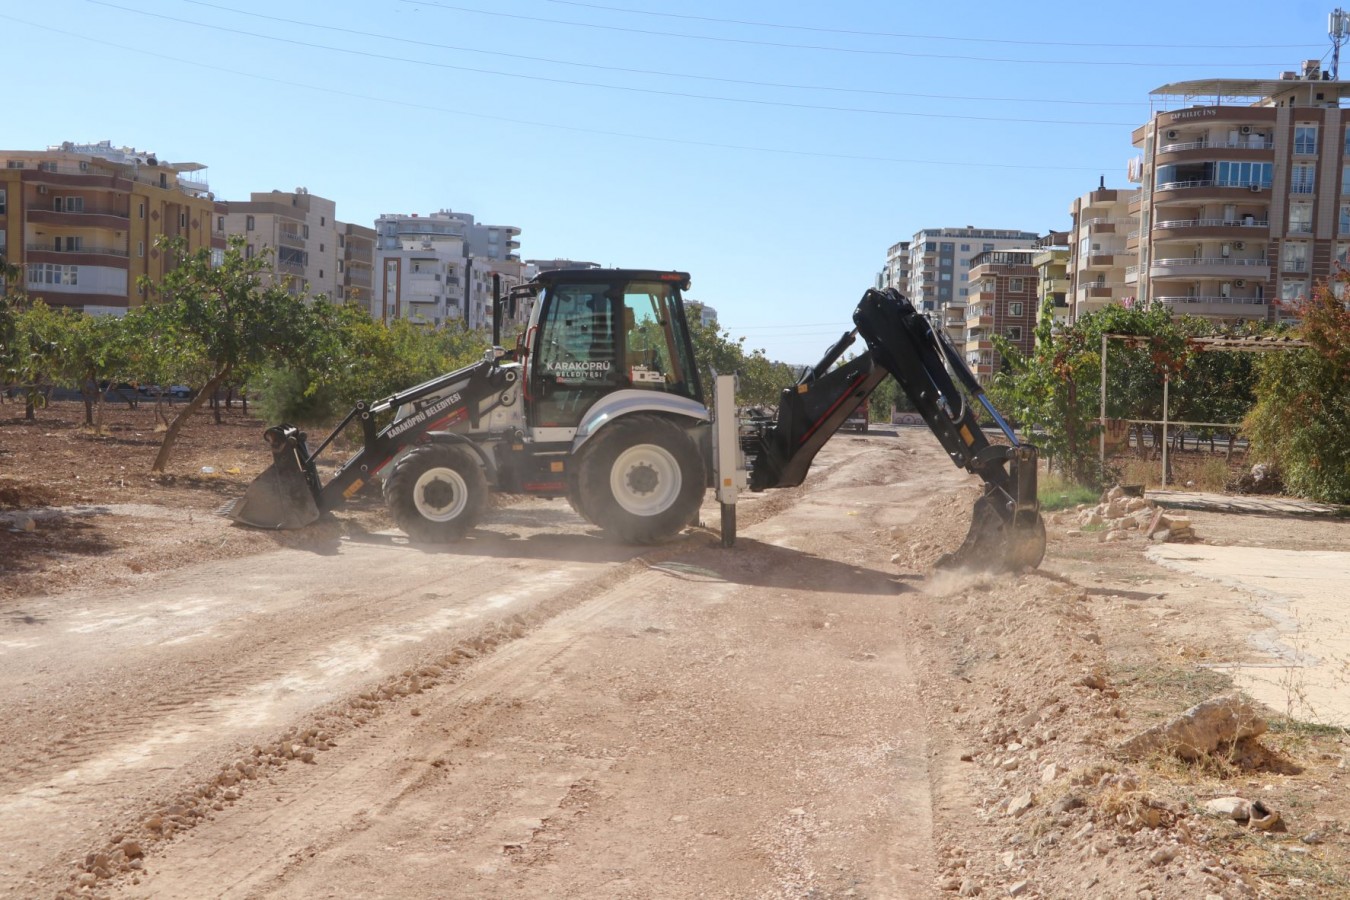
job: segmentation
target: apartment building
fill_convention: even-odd
[[[1154,111],[1150,120],[1133,133],[1133,143],[1142,153],[1131,165],[1131,174],[1141,185],[1137,203],[1140,225],[1137,269],[1127,275],[1140,302],[1162,302],[1177,312],[1230,321],[1275,320],[1288,315],[1288,306],[1350,261],[1350,112],[1342,108],[1350,86],[1323,72],[1317,60],[1272,79],[1208,79],[1164,85],[1151,93]]]
[[[41,151],[0,151],[0,256],[24,269],[23,286],[28,294],[53,306],[80,310],[93,314],[119,314],[145,301],[137,280],[144,275],[158,281],[167,271],[171,260],[154,245],[158,236],[183,237],[190,252],[207,247],[223,253],[224,236],[213,228],[217,205],[209,191],[203,164],[163,162],[155,154],[126,147],[116,148],[106,141],[93,144],[64,143]]]
[[[1113,303],[1134,302],[1138,238],[1138,189],[1108,189],[1103,178],[1096,189],[1077,198],[1070,204],[1071,228],[1068,236],[1070,259],[1068,268],[1069,290],[1067,317],[1070,322]]]
[[[955,345],[959,347],[965,340],[965,307],[970,291],[969,283],[971,262],[976,255],[992,251],[1029,248],[1039,239],[1035,232],[1006,229],[966,227],[925,229],[915,233],[909,245],[909,296],[914,305],[944,329]]]
[[[969,287],[965,305],[948,307],[949,313],[959,309],[963,314],[962,327],[965,359],[979,381],[985,385],[999,369],[1002,359],[992,339],[998,335],[1025,354],[1033,348],[1039,290],[1037,269],[1033,261],[1040,251],[1032,248],[1015,250],[995,250],[978,253],[971,260],[969,268]]]
[[[276,283],[284,285],[291,293],[335,302],[342,300],[337,286],[342,283],[339,262],[341,250],[339,239],[340,224],[335,219],[335,201],[311,194],[305,187],[298,187],[293,191],[252,192],[248,201],[227,201],[221,224],[227,235],[244,237],[245,255],[250,258],[267,250],[271,252],[271,266]]]
[[[337,300],[357,304],[372,315],[374,302],[374,285],[373,274],[376,233],[373,228],[338,222],[338,244],[340,255],[338,262],[340,282],[337,286]]]
[[[444,209],[426,216],[415,214],[386,214],[375,221],[375,293],[372,314],[385,321],[400,318],[436,327],[458,319],[475,329],[491,328],[491,302],[495,279],[503,292],[525,280],[526,267],[517,254],[519,227],[478,224],[472,215]]]
[[[911,241],[901,241],[890,246],[887,251],[885,267],[878,280],[878,287],[882,289],[893,288],[906,297],[910,297],[910,253]]]
[[[1068,321],[1069,313],[1070,280],[1068,274],[1071,256],[1068,232],[1051,232],[1039,240],[1031,261],[1037,275],[1037,322],[1039,322],[1040,311],[1048,306],[1056,322]]]

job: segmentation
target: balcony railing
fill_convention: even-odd
[[[1200,219],[1165,220],[1156,222],[1153,227],[1153,231],[1168,229],[1192,227],[1231,227],[1254,228],[1265,228],[1269,226],[1269,221],[1265,219],[1235,220],[1204,218]]]
[[[1160,296],[1155,298],[1156,302],[1172,305],[1207,304],[1254,305],[1264,306],[1269,303],[1268,299],[1257,297],[1198,296]]]
[[[109,247],[83,245],[78,248],[66,247],[57,247],[48,243],[28,243],[25,248],[31,252],[43,252],[79,254],[94,254],[115,256],[126,258],[129,254],[128,250]]]
[[[1210,179],[1189,180],[1161,183],[1157,185],[1156,191],[1169,191],[1181,189],[1209,187],[1266,190],[1271,187],[1270,182],[1223,182]]]
[[[1197,149],[1213,148],[1220,149],[1273,149],[1274,144],[1273,140],[1241,141],[1211,141],[1203,140],[1175,143],[1162,145],[1159,150],[1160,153],[1174,152]]]
[[[79,216],[83,215],[88,216],[100,215],[121,218],[129,218],[128,210],[99,205],[87,204],[79,210],[56,209],[34,206],[29,207],[29,213],[52,213],[60,215]]]
[[[1309,271],[1309,262],[1305,259],[1303,260],[1286,260],[1281,263],[1280,267],[1281,271],[1286,272],[1304,273]]]
[[[1223,257],[1214,258],[1210,257],[1195,258],[1158,259],[1153,261],[1152,267],[1217,266],[1250,267],[1267,267],[1271,264],[1265,258],[1245,258]],[[1286,269],[1290,271],[1297,271],[1293,269]]]

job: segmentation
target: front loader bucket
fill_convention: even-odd
[[[993,498],[999,493],[980,497],[974,504],[970,529],[964,542],[957,550],[940,558],[934,567],[945,570],[962,569],[970,571],[1001,572],[1037,567],[1043,559],[1046,547],[1046,538],[1044,522],[1038,512],[1009,523],[995,507]]]
[[[273,463],[248,488],[243,497],[220,509],[219,513],[240,524],[269,529],[297,529],[313,523],[319,516],[319,509],[305,473],[301,466],[293,429],[274,428],[267,431],[264,436],[273,447]],[[303,435],[297,435],[302,442]]]

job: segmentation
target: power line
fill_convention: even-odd
[[[662,144],[779,155],[784,156],[909,165],[930,165],[964,169],[987,168],[1006,170],[1067,171],[1101,171],[1101,166],[1024,165],[1021,164],[918,159],[822,152],[786,148],[699,141],[678,138],[664,133],[657,135],[606,130],[590,127],[564,125],[475,112],[400,99],[367,95],[293,80],[270,77],[143,49],[74,33],[0,13],[0,19],[116,49],[245,78],[349,98],[419,110],[449,114],[509,124],[596,136],[622,138]]]
[[[1309,48],[1310,44],[1269,44],[1249,45],[1165,44],[1102,42],[1035,41],[1015,39],[981,38],[958,36],[808,26],[753,20],[743,20],[644,10],[568,0],[545,0],[554,4],[655,17],[818,33],[973,43],[1031,46],[1141,49],[1219,49],[1228,50]]]
[[[1138,122],[1115,122],[1047,119],[1024,117],[979,116],[954,113],[930,113],[810,104],[760,99],[727,97],[553,78],[421,60],[415,60],[363,50],[337,47],[200,22],[123,6],[103,0],[85,0],[92,4],[148,17],[211,30],[301,47],[351,55],[388,62],[395,62],[441,69],[571,86],[590,87],[630,93],[748,105],[830,112],[841,112],[895,117],[1071,126],[1135,127]]]
[[[837,47],[822,45],[802,44],[702,35],[563,20],[509,13],[423,0],[397,0],[402,3],[426,8],[581,28],[710,42],[863,55],[885,56],[967,62],[989,62],[1019,64],[1089,66],[1116,66],[1142,68],[1205,68],[1209,69],[1262,67],[1277,68],[1285,63],[1245,62],[1238,67],[1230,63],[1188,62],[1174,63],[1158,62],[1094,60],[1070,60],[1054,59],[1046,60],[956,55],[948,53],[921,53],[897,50]]]
[[[998,97],[949,95],[864,88],[763,81],[712,76],[686,72],[677,72],[605,65],[431,42],[314,22],[267,15],[198,0],[179,0],[188,4],[254,18],[369,38],[373,38],[431,49],[483,55],[553,65],[560,65],[629,75],[636,74],[757,87],[952,101],[1053,104],[1096,106],[1139,107],[1143,105],[1140,101],[1079,100],[1039,97]]]

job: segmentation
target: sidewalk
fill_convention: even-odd
[[[1258,495],[1234,495],[1214,493],[1162,490],[1150,490],[1145,493],[1148,499],[1163,507],[1224,512],[1286,516],[1350,516],[1350,507],[1346,507],[1289,497]]]
[[[1268,662],[1215,664],[1209,668],[1232,675],[1237,687],[1276,711],[1305,722],[1350,727],[1350,552],[1322,550],[1300,551],[1255,547],[1190,544],[1163,544],[1148,548],[1147,557],[1166,568],[1199,576],[1249,592],[1271,624],[1268,630],[1249,638],[1256,649],[1269,656]]]

